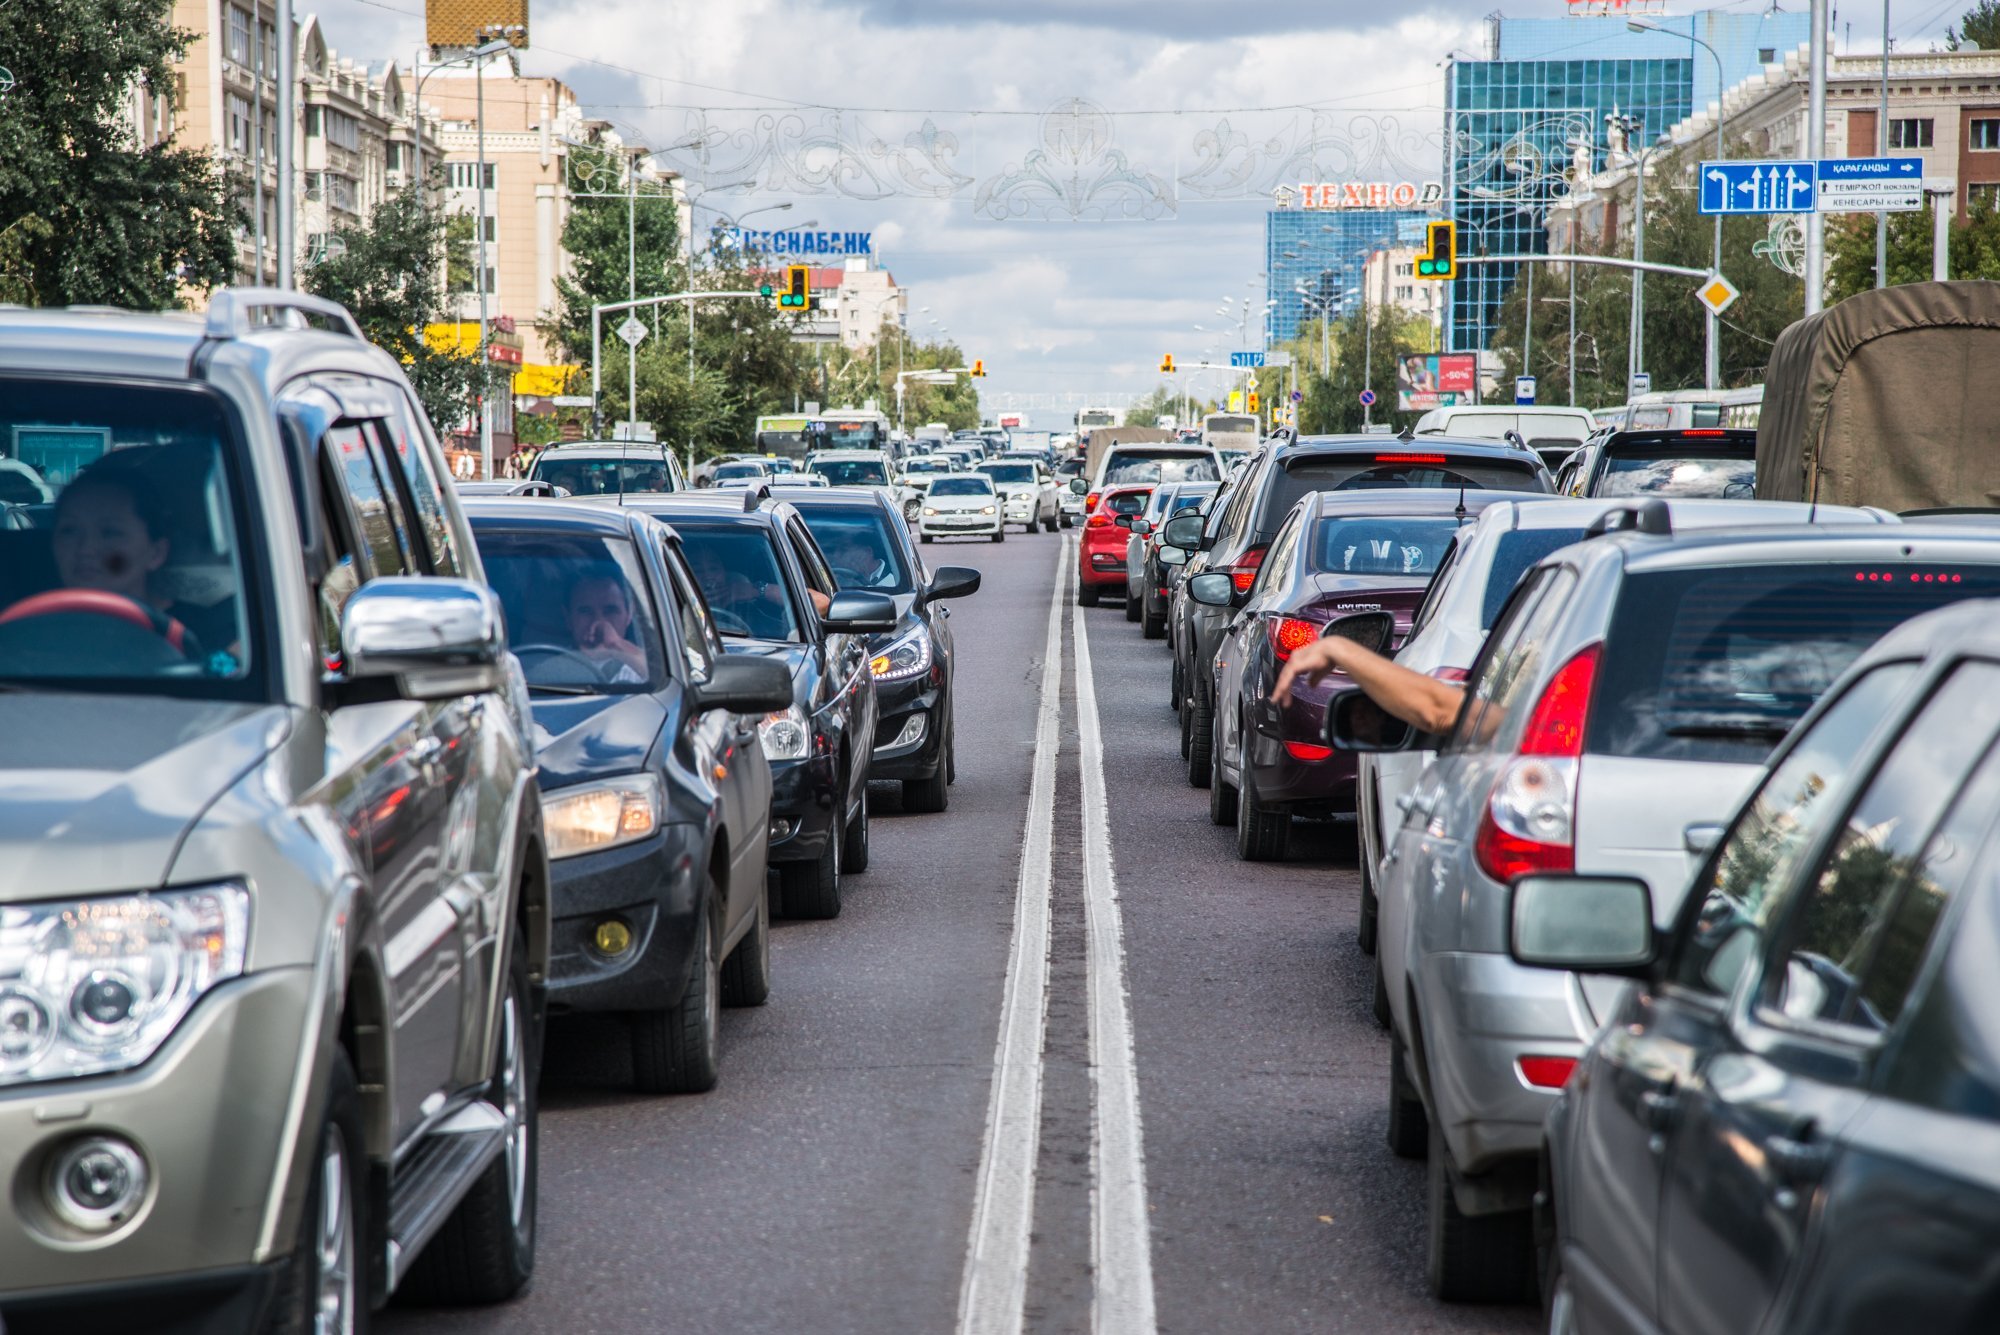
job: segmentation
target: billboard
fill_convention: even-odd
[[[1470,405],[1477,402],[1477,353],[1456,354],[1413,354],[1399,357],[1397,368],[1398,409],[1405,411],[1424,411],[1432,408]]]
[[[528,42],[529,0],[425,0],[426,44],[435,48],[471,48],[495,37],[504,37],[516,48],[527,48]]]

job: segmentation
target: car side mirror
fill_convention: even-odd
[[[783,661],[760,655],[725,653],[711,668],[709,679],[695,687],[696,704],[702,709],[720,709],[739,714],[767,714],[787,709],[794,702],[791,673]]]
[[[1391,714],[1360,689],[1347,689],[1332,695],[1327,709],[1324,734],[1327,744],[1337,749],[1357,753],[1390,753],[1411,749],[1418,737],[1417,728]]]
[[[1078,495],[1085,495],[1088,490],[1088,484],[1081,476],[1072,478],[1069,484],[1069,490]]]
[[[935,571],[925,595],[926,601],[939,601],[970,596],[978,591],[982,582],[981,572],[971,568],[951,566],[942,566]]]
[[[1163,543],[1158,549],[1158,557],[1162,564],[1176,566],[1186,564],[1191,556],[1186,549],[1169,545]]]
[[[1114,515],[1112,522],[1115,526],[1129,530],[1133,529],[1134,521],[1134,516],[1123,514]]]
[[[1352,614],[1334,619],[1325,625],[1321,637],[1338,637],[1348,639],[1378,654],[1387,653],[1395,628],[1394,615],[1386,611],[1372,611]]]
[[[1135,535],[1143,537],[1151,535],[1155,527],[1151,521],[1140,517],[1133,517],[1128,527]]]
[[[1203,517],[1198,515],[1181,515],[1168,520],[1162,531],[1163,543],[1191,551],[1200,548],[1204,523]]]
[[[1642,879],[1614,876],[1531,875],[1517,879],[1509,889],[1508,950],[1515,962],[1532,967],[1631,977],[1647,977],[1658,952],[1649,887]]]
[[[1204,574],[1192,576],[1187,585],[1188,595],[1192,600],[1206,606],[1231,607],[1235,590],[1232,576],[1222,574]]]
[[[875,633],[893,629],[897,621],[897,613],[893,598],[880,594],[851,591],[834,594],[822,622],[827,630],[838,633]]]
[[[501,689],[504,683],[504,616],[497,598],[488,587],[466,579],[380,576],[349,595],[341,617],[340,640],[345,679],[332,685],[334,707],[393,699],[440,700]]]

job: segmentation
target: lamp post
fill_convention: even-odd
[[[1638,132],[1642,124],[1641,117],[1614,114],[1606,120],[1622,129],[1627,137],[1626,154],[1633,163],[1635,188],[1633,260],[1636,264],[1644,260],[1645,196],[1646,171],[1650,157],[1670,144],[1664,134],[1648,148],[1635,150],[1630,147],[1630,137]],[[1628,364],[1627,395],[1629,399],[1638,372],[1643,369],[1644,269],[1636,267],[1633,271],[1633,290],[1628,337]]]
[[[1727,161],[1725,76],[1722,58],[1712,45],[1692,34],[1693,17],[1686,39],[1707,51],[1715,61],[1717,72],[1717,161]],[[1705,388],[1712,390],[1719,388],[1719,354],[1718,317],[1712,309],[1706,314],[1707,340],[1705,363]],[[1715,273],[1721,274],[1722,215],[1718,213],[1714,218],[1713,229],[1712,268]],[[1627,22],[1628,29],[1635,32],[1666,32],[1655,23],[1631,17]],[[1887,0],[1885,0],[1885,33],[1886,29]]]
[[[1828,54],[1828,0],[1810,0],[1810,56],[1807,134],[1807,157],[1817,162],[1825,156],[1826,90]],[[1824,305],[1824,215],[1815,210],[1805,217],[1806,237],[1804,279],[1804,314],[1817,314]]]

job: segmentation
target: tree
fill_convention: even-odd
[[[169,25],[174,0],[35,0],[0,7],[0,46],[18,78],[0,110],[0,262],[11,296],[39,304],[109,304],[146,309],[178,307],[188,289],[206,289],[228,281],[234,267],[234,231],[246,218],[223,175],[205,153],[162,145],[141,147],[121,110],[134,89],[169,97],[174,86],[171,68],[194,36]]]
[[[572,274],[557,279],[558,309],[555,338],[572,361],[588,361],[591,348],[592,306],[626,301],[635,286],[637,297],[659,296],[685,287],[674,275],[686,276],[680,257],[677,212],[671,196],[652,183],[643,185],[631,201],[619,193],[626,185],[625,168],[613,155],[600,149],[577,149],[568,165],[576,189],[562,235],[562,248],[572,259]]]
[[[1875,227],[1873,215],[1857,214],[1830,219],[1827,226],[1828,276],[1832,301],[1875,287]],[[2000,215],[1989,198],[1975,198],[1965,218],[1950,223],[1948,253],[1951,279],[2000,279]],[[1887,281],[1890,285],[1929,281],[1932,272],[1934,216],[1927,210],[1891,213],[1889,217]]]
[[[426,336],[427,327],[451,319],[443,276],[448,220],[439,201],[440,172],[427,187],[408,188],[377,207],[365,227],[342,228],[337,234],[345,252],[306,268],[302,276],[305,290],[345,305],[370,340],[401,361],[428,417],[442,429],[463,420],[479,384],[479,361],[454,347],[434,347]],[[503,378],[496,377],[493,393],[509,392]]]
[[[1965,48],[1984,50],[2000,50],[2000,0],[1978,0],[1974,7],[1963,14],[1957,28],[1946,28],[1946,49],[1956,51]]]
[[[1398,357],[1431,349],[1436,339],[1430,322],[1397,306],[1371,308],[1365,321],[1359,310],[1334,322],[1328,332],[1331,348],[1329,375],[1319,375],[1320,327],[1312,324],[1293,345],[1293,363],[1301,368],[1302,401],[1298,418],[1302,433],[1360,433],[1366,421],[1400,427],[1414,421],[1416,414],[1397,410],[1395,390]],[[1373,410],[1365,410],[1358,397],[1364,388],[1372,388],[1377,397]]]

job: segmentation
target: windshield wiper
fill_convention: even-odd
[[[578,685],[530,683],[528,687],[530,694],[540,693],[567,696],[587,696],[601,693],[596,688]]]
[[[1681,737],[1753,738],[1773,740],[1782,739],[1790,730],[1790,723],[1776,720],[1713,720],[1668,726],[1665,730],[1668,736]]]

